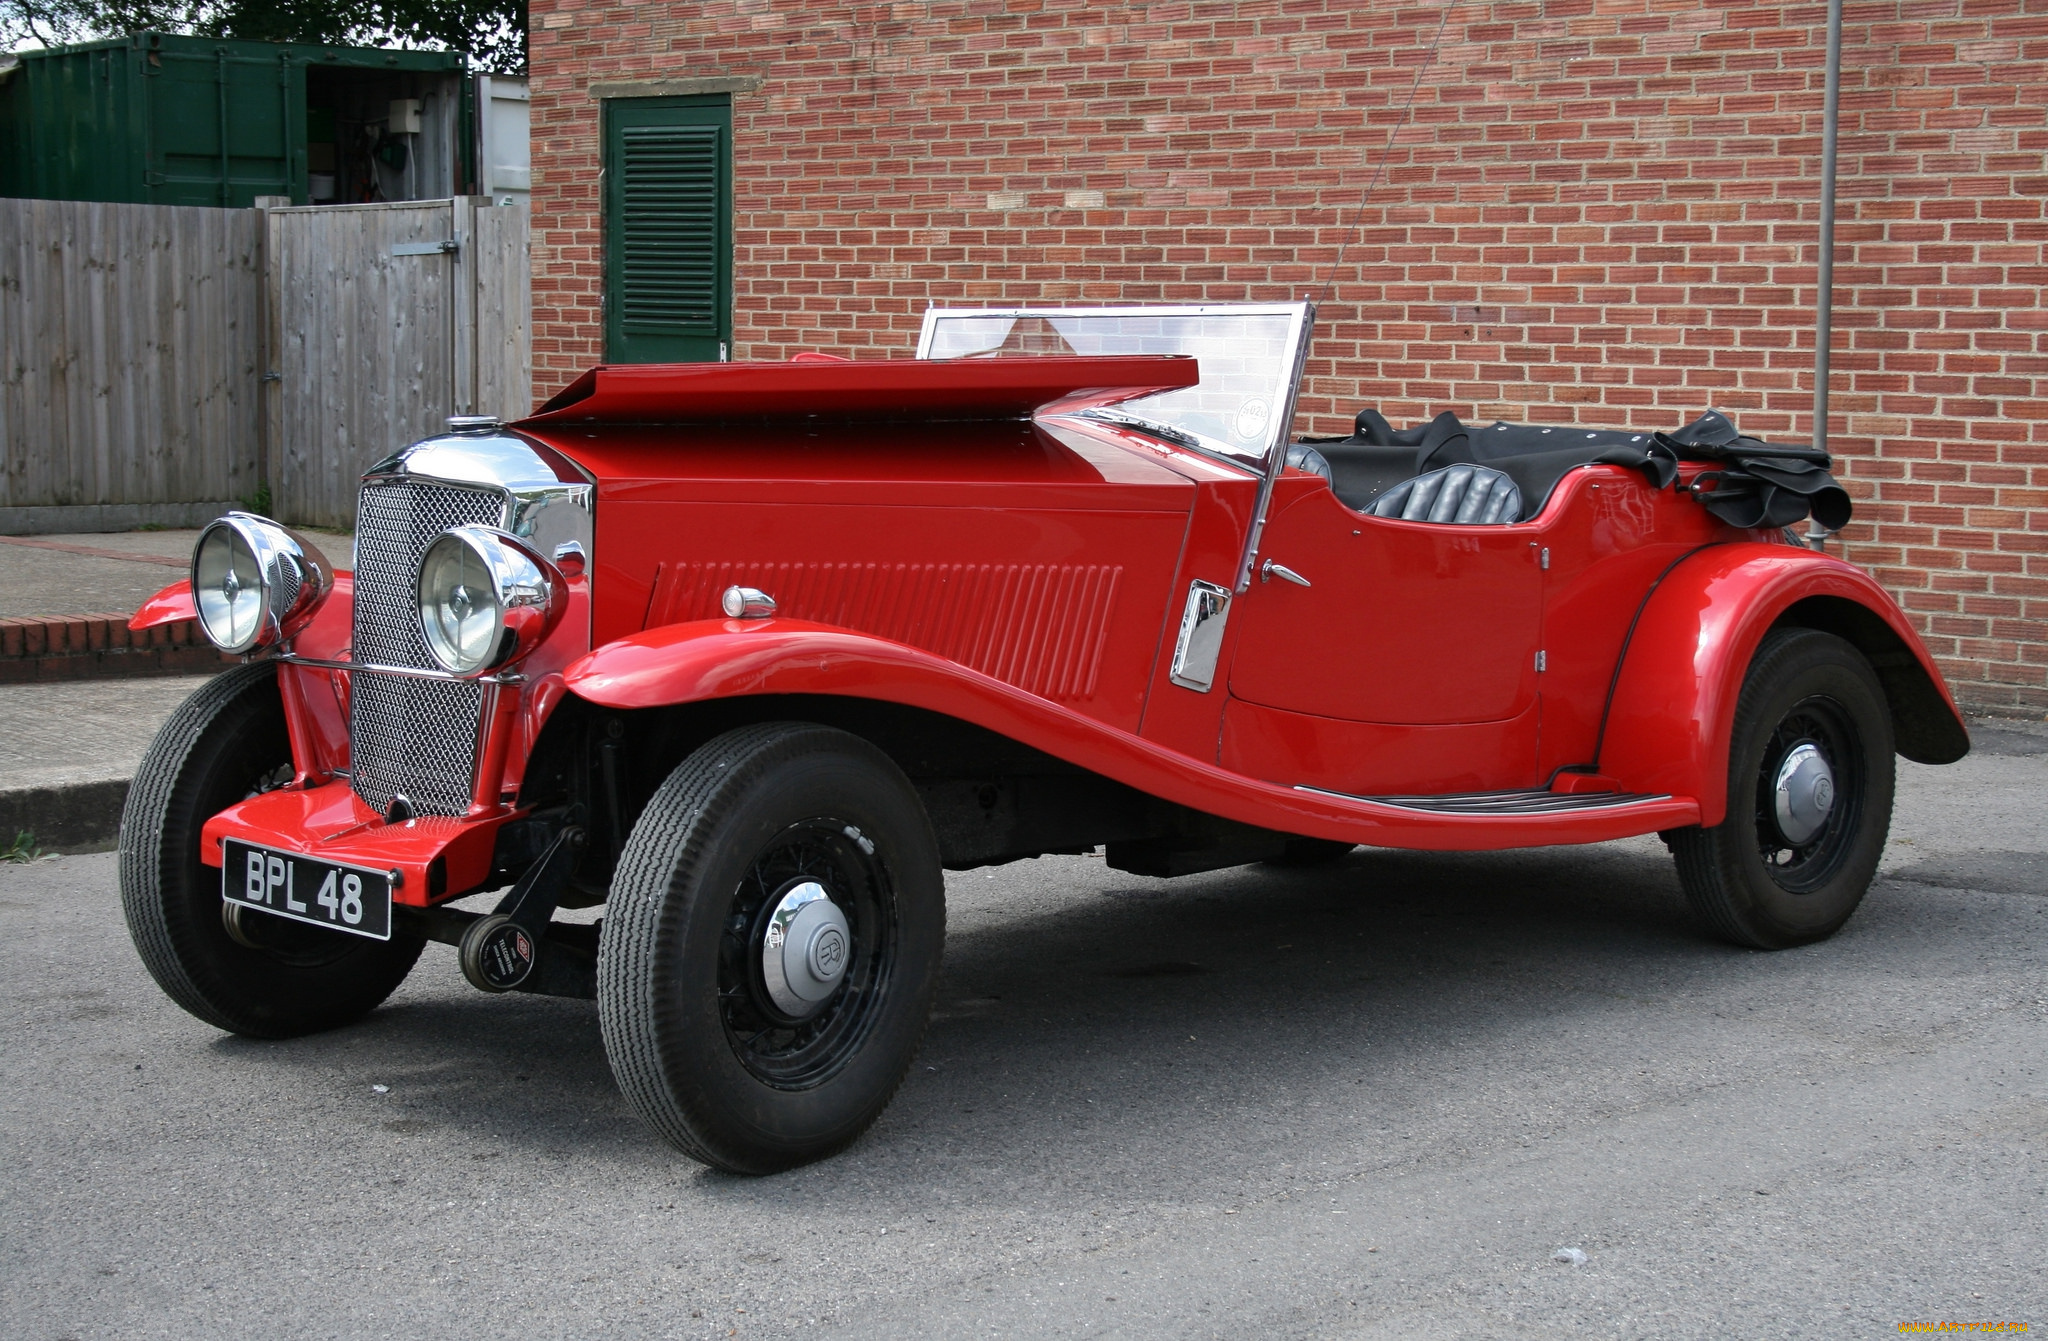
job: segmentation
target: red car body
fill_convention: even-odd
[[[1879,867],[1894,795],[1894,756],[1947,763],[1969,748],[1958,710],[1910,625],[1866,573],[1797,542],[1788,521],[1846,522],[1850,503],[1816,451],[1748,439],[1715,413],[1669,435],[1437,421],[1404,431],[1363,410],[1351,439],[1286,440],[1313,312],[1301,306],[928,314],[920,359],[596,369],[518,425],[469,418],[374,465],[363,479],[353,572],[335,573],[277,523],[233,513],[201,533],[192,573],[137,613],[136,626],[196,615],[216,646],[251,657],[203,686],[166,724],[136,775],[122,829],[122,904],[142,961],[173,1000],[214,1026],[261,1038],[306,1033],[354,1020],[398,987],[430,940],[453,944],[473,986],[593,999],[621,1092],[661,1135],[690,1156],[736,1172],[769,1172],[840,1150],[879,1115],[913,1060],[940,981],[947,869],[1099,849],[1110,867],[1159,878],[1256,862],[1336,862],[1355,845],[1465,851],[1662,835],[1695,916],[1721,939],[1764,950],[1812,943],[1845,924]],[[492,912],[443,906],[506,887]],[[603,903],[598,926],[554,913]]]
[[[1532,521],[1488,528],[1392,521],[1352,511],[1315,475],[1287,469],[1275,484],[1261,549],[1314,582],[1254,581],[1237,597],[1211,692],[1176,687],[1167,672],[1182,596],[1196,579],[1228,585],[1257,501],[1258,480],[1198,452],[1072,412],[1190,376],[1167,360],[1016,360],[599,368],[560,403],[510,430],[595,481],[596,561],[572,582],[572,613],[487,716],[468,813],[389,821],[349,789],[349,671],[293,664],[281,668],[298,782],[225,809],[205,826],[211,864],[224,837],[404,872],[397,901],[424,907],[490,883],[498,827],[519,815],[526,764],[565,702],[624,712],[782,696],[879,701],[970,724],[1156,798],[1261,830],[1386,847],[1452,850],[1585,843],[1722,820],[1727,737],[1743,672],[1765,631],[1788,622],[1842,632],[1881,668],[1904,754],[1937,762],[1960,754],[1961,720],[1937,669],[1891,598],[1862,570],[1766,531],[1722,524],[1680,489],[1658,490],[1619,465],[1572,470]],[[351,642],[350,581],[345,573],[294,649],[306,658],[342,658]],[[1542,792],[1609,803],[1500,812],[1431,806],[1433,797]],[[768,619],[726,619],[717,598],[735,582],[772,592],[780,610]],[[138,612],[136,627],[191,615],[182,583]]]

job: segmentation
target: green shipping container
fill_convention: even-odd
[[[460,54],[200,38],[142,32],[129,37],[23,54],[0,75],[0,196],[249,208],[257,196],[288,196],[297,204],[309,203],[309,129],[330,139],[310,141],[316,158],[349,157],[349,145],[335,146],[337,108],[372,126],[392,100],[430,89],[459,109],[459,124],[450,128],[443,195],[467,189],[470,86]],[[338,172],[333,162],[311,168],[325,186]],[[376,169],[366,167],[357,178],[376,183]],[[407,152],[421,154],[416,133]]]

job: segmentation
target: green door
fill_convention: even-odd
[[[147,141],[147,198],[150,203],[248,208],[258,195],[286,195],[296,201],[306,199],[304,152],[305,65],[282,48],[270,49],[268,44],[222,42],[210,50],[188,49],[186,45],[136,55],[148,104],[143,120]]]
[[[604,104],[605,360],[612,363],[721,361],[731,341],[731,110],[729,96],[606,100]]]

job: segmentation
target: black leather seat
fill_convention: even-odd
[[[1287,466],[1320,476],[1334,485],[1334,475],[1330,464],[1320,451],[1306,443],[1296,442],[1288,448],[1285,460]]]
[[[1362,510],[1369,515],[1401,520],[1464,525],[1506,525],[1520,520],[1523,498],[1514,480],[1501,471],[1475,464],[1457,464],[1430,471],[1388,489]]]
[[[1498,516],[1500,523],[1524,520],[1540,511],[1560,479],[1572,469],[1597,460],[1636,466],[1655,435],[1643,432],[1497,423],[1486,426],[1465,425],[1447,410],[1425,424],[1394,430],[1382,415],[1369,407],[1356,414],[1354,434],[1343,439],[1312,439],[1302,443],[1325,459],[1336,497],[1354,510],[1381,516],[1399,516],[1409,511],[1421,479],[1444,469],[1464,465],[1506,476],[1517,492],[1517,513]],[[1407,484],[1397,513],[1385,509],[1382,499]],[[1430,486],[1429,510],[1436,511],[1439,484]],[[1489,481],[1487,499],[1498,497],[1499,484]]]
[[[1356,416],[1354,433],[1350,438],[1313,443],[1331,467],[1333,490],[1346,505],[1364,512],[1386,491],[1434,466],[1469,460],[1469,431],[1452,413],[1444,412],[1428,423],[1404,430],[1393,430],[1378,412],[1366,408]]]
[[[1712,410],[1674,432],[1654,432],[1534,425],[1466,426],[1449,411],[1422,425],[1396,431],[1375,409],[1360,410],[1350,437],[1308,439],[1292,446],[1287,462],[1329,478],[1335,497],[1355,511],[1390,519],[1458,524],[1506,524],[1539,515],[1560,480],[1573,470],[1596,463],[1638,471],[1652,490],[1673,488],[1682,460],[1713,463],[1689,486],[1702,505],[1730,526],[1753,530],[1789,526],[1810,515],[1831,531],[1849,524],[1852,501],[1830,472],[1830,457],[1809,445],[1769,443],[1744,436],[1724,414]]]

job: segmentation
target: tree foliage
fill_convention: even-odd
[[[477,67],[502,73],[524,70],[527,23],[526,0],[0,0],[0,42],[11,48],[26,45],[52,46],[149,30],[214,37],[459,51]]]

